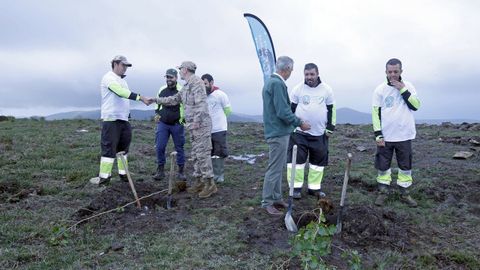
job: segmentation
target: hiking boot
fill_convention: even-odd
[[[184,165],[179,165],[178,168],[177,179],[182,181],[186,181],[187,178],[186,177],[184,174]]]
[[[128,182],[128,178],[127,175],[123,174],[119,174],[119,177],[122,182]]]
[[[272,205],[268,205],[270,206],[265,207],[265,209],[267,212],[269,214],[273,216],[282,216],[283,214],[283,212],[278,210],[279,209],[277,209]]]
[[[205,198],[209,197],[213,194],[217,192],[218,190],[216,186],[215,181],[212,179],[210,179],[206,181],[203,189],[199,194],[199,198]]]
[[[110,182],[111,177],[105,178],[100,177],[99,179],[100,179],[98,183],[99,186],[104,186],[109,184]]]
[[[409,190],[406,188],[404,188],[400,187],[401,196],[400,197],[401,201],[405,203],[410,207],[417,207],[417,203],[409,194]]]
[[[380,193],[377,197],[375,201],[375,205],[380,206],[384,206],[386,199],[387,199],[387,195],[383,193]]]
[[[286,201],[280,200],[273,203],[274,208],[275,207],[282,208],[288,208],[288,203],[284,202]]]
[[[163,180],[165,176],[164,169],[164,165],[159,165],[158,164],[156,173],[153,178],[153,179],[158,181]]]
[[[384,184],[378,184],[378,187],[379,193],[375,201],[375,205],[379,206],[383,206],[384,205],[389,193],[389,186]]]
[[[196,181],[194,185],[193,185],[189,188],[187,188],[187,192],[192,194],[201,192],[202,191],[204,187],[204,183],[199,180],[201,179],[197,178],[196,177]]]
[[[296,199],[301,199],[301,188],[294,188],[293,194],[293,198]]]
[[[408,206],[413,208],[417,207],[418,204],[417,203],[410,195],[406,194],[407,195],[401,195],[401,197],[400,197],[402,202],[406,203]]]

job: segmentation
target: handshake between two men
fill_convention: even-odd
[[[140,101],[141,101],[146,105],[148,106],[152,104],[152,103],[156,103],[156,98],[154,97],[148,97],[140,96]]]

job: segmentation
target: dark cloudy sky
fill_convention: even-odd
[[[364,112],[370,112],[372,90],[384,80],[384,63],[391,57],[400,58],[404,64],[404,78],[415,85],[423,107],[416,114],[418,119],[433,118],[461,118],[480,119],[479,93],[480,67],[480,1],[274,1],[120,1],[38,1],[2,1],[0,21],[0,114],[20,116],[43,115],[64,111],[99,108],[100,102],[99,86],[101,77],[110,69],[110,61],[115,54],[123,54],[135,65],[127,71],[127,80],[132,90],[148,96],[154,95],[163,83],[165,70],[187,59],[196,62],[199,75],[209,72],[213,75],[217,84],[229,95],[234,111],[247,114],[262,114],[261,92],[263,81],[249,27],[242,13],[252,13],[260,17],[268,27],[273,39],[277,55],[290,55],[295,61],[295,70],[287,83],[291,88],[303,80],[303,65],[308,62],[317,63],[323,80],[333,87],[338,107],[347,107]],[[135,102],[134,108],[148,108]]]

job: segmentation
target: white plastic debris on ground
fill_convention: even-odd
[[[262,154],[254,155],[256,154],[252,154],[234,155],[229,155],[229,158],[240,161],[245,161],[249,164],[255,164],[256,160],[257,157],[261,157],[265,155],[264,153],[260,153]]]

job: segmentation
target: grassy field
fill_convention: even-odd
[[[262,125],[234,123],[229,126],[229,150],[232,155],[262,154],[254,164],[228,159],[226,163],[226,182],[219,185],[219,193],[212,197],[202,200],[183,192],[174,195],[175,207],[169,211],[162,207],[165,197],[164,193],[145,202],[149,209],[137,210],[133,205],[88,221],[66,231],[70,226],[86,216],[80,210],[89,209],[96,213],[118,207],[133,199],[126,184],[119,182],[115,172],[112,185],[105,188],[90,184],[88,180],[98,174],[100,151],[100,122],[87,120],[50,121],[18,120],[0,122],[0,269],[302,269],[299,259],[293,257],[289,240],[293,237],[284,228],[283,218],[271,218],[259,207],[263,177],[268,160]],[[323,188],[334,205],[338,207],[347,151],[354,155],[345,215],[344,235],[334,236],[331,255],[322,257],[329,268],[347,269],[350,263],[340,255],[345,250],[357,251],[361,259],[361,269],[480,269],[479,247],[480,243],[480,155],[472,140],[480,141],[478,125],[447,125],[437,126],[419,125],[417,138],[414,142],[414,183],[411,194],[419,202],[419,207],[412,209],[400,202],[396,193],[389,198],[384,208],[374,207],[376,173],[373,167],[374,146],[370,126],[340,125],[330,141],[330,163],[325,172]],[[156,167],[154,141],[155,123],[146,121],[133,121],[133,140],[129,157],[129,166],[141,196],[167,188],[166,181],[156,182],[151,179]],[[315,208],[316,198],[306,197],[295,203],[296,214]],[[455,151],[470,151],[475,154],[467,160],[452,159]],[[187,171],[191,173],[191,164],[187,164]],[[170,143],[167,151],[173,151]]]

